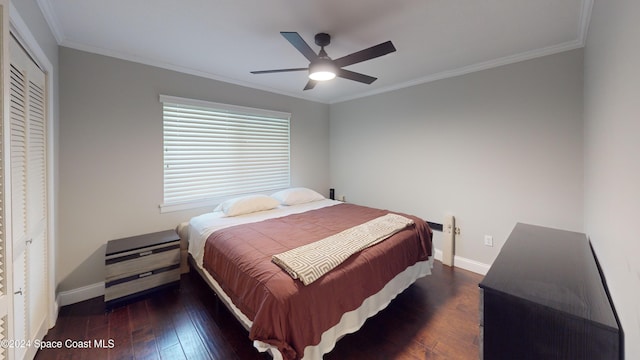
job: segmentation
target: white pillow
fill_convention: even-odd
[[[273,209],[279,206],[279,202],[275,199],[266,195],[251,195],[240,197],[227,200],[217,206],[214,211],[222,211],[226,216],[231,217],[255,212]]]
[[[325,199],[325,197],[318,193],[310,189],[302,187],[296,188],[291,188],[277,192],[271,195],[274,198],[278,200],[281,204],[286,205],[293,205],[306,203]]]

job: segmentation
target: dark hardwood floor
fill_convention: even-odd
[[[61,308],[56,326],[50,330],[45,338],[45,344],[62,344],[63,349],[40,349],[36,359],[235,359],[271,359],[267,355],[259,353],[254,349],[246,331],[197,275],[183,275],[180,290],[167,290],[106,313],[102,297],[89,300]],[[477,359],[479,350],[479,314],[478,310],[479,290],[477,285],[483,277],[464,270],[446,267],[436,260],[432,275],[419,280],[396,298],[386,309],[367,321],[357,333],[348,335],[339,341],[333,351],[325,355],[326,359]],[[103,348],[95,347],[103,339]],[[80,348],[89,344],[91,348]],[[78,348],[68,348],[69,344]]]

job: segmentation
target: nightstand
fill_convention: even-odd
[[[106,268],[105,291],[105,303],[107,310],[122,303],[157,290],[173,286],[179,286],[180,274],[180,239],[174,229],[109,241],[107,244],[105,262]]]

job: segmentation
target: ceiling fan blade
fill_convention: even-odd
[[[376,80],[378,79],[374,77],[373,77],[363,74],[343,69],[339,69],[338,73],[336,75],[343,78],[363,83],[370,84]]]
[[[318,81],[310,79],[307,83],[304,89],[302,90],[308,90],[313,89],[318,82]]]
[[[286,72],[301,71],[305,71],[309,69],[307,68],[290,68],[288,69],[283,69],[267,70],[255,71],[251,71],[252,74],[256,74],[275,73]]]
[[[301,53],[310,61],[316,60],[317,55],[297,32],[281,32],[282,36],[283,36]]]
[[[338,59],[334,60],[334,62],[338,67],[342,67],[350,65],[368,60],[385,55],[392,52],[396,52],[396,49],[390,40],[386,42],[382,43],[360,51],[345,56]]]

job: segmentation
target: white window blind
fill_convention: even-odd
[[[213,204],[229,197],[286,188],[290,185],[290,113],[278,112],[161,95],[160,100],[163,105],[164,162],[164,199],[161,208],[163,212]]]

